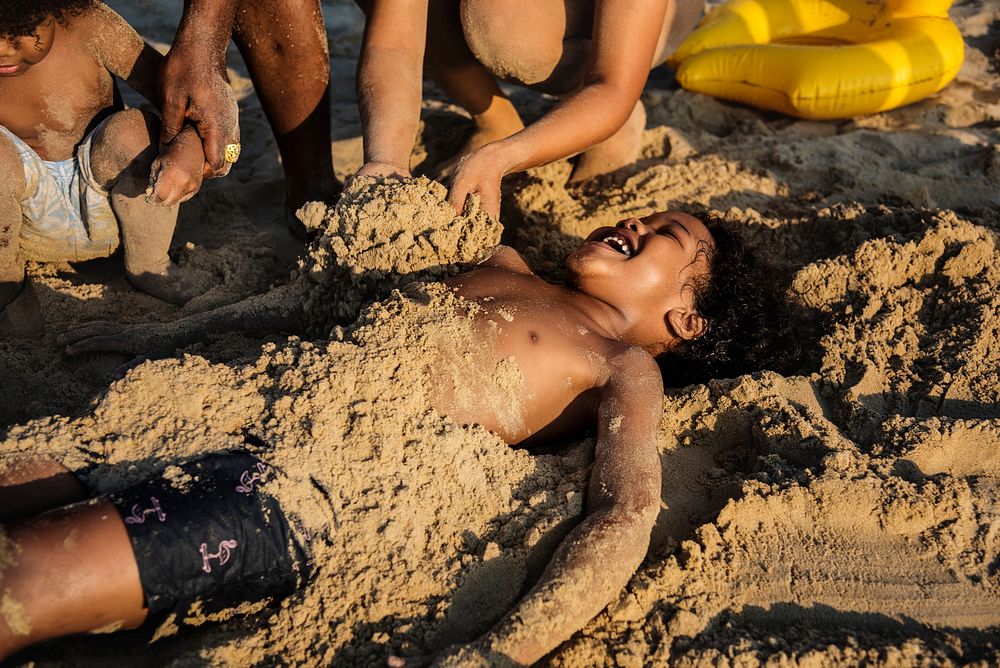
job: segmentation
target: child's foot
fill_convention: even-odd
[[[29,280],[25,279],[24,286],[16,298],[0,311],[0,338],[35,338],[40,337],[44,334],[45,323],[38,300]]]
[[[577,183],[600,175],[609,173],[634,162],[638,157],[641,147],[643,133],[646,121],[646,113],[642,102],[638,101],[627,121],[614,135],[580,155],[568,182]]]
[[[138,290],[172,304],[180,306],[206,291],[210,287],[207,274],[184,269],[170,261],[165,270],[158,272],[149,271],[137,272],[126,272],[128,281]]]
[[[511,103],[505,98],[497,98],[493,105],[483,114],[475,117],[476,129],[454,156],[440,163],[428,172],[430,177],[436,180],[440,180],[450,176],[458,162],[467,155],[487,144],[504,139],[524,129],[524,124],[518,113]]]

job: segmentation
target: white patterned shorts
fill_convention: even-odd
[[[118,222],[111,207],[109,192],[96,181],[91,170],[91,140],[105,123],[100,123],[80,144],[74,157],[63,161],[44,161],[30,146],[0,124],[0,134],[8,138],[18,150],[24,171],[25,189],[21,199],[22,225],[19,241],[22,257],[37,261],[82,261],[111,255],[118,247],[120,242]]]

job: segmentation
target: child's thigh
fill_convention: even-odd
[[[103,122],[92,138],[90,150],[91,171],[95,179],[107,190],[114,185],[127,169],[147,171],[155,157],[160,122],[154,114],[137,109],[129,109],[115,113]]]
[[[25,179],[24,166],[19,153],[13,142],[4,134],[0,132],[0,225],[9,222],[3,219],[12,214],[14,209],[10,202],[20,200],[25,190]],[[20,221],[20,206],[17,206],[17,217]]]

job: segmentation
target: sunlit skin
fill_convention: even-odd
[[[487,213],[499,215],[501,180],[505,175],[580,154],[570,180],[578,181],[615,170],[637,159],[646,117],[639,98],[651,67],[663,62],[695,25],[705,0],[420,0],[356,0],[368,17],[358,67],[358,97],[364,134],[365,162],[359,173],[371,175],[409,175],[409,159],[418,124],[423,76],[431,79],[471,116],[476,128],[468,142],[443,170],[450,175],[450,203],[460,212],[469,194],[478,194]],[[521,84],[561,98],[553,108],[526,127],[497,80]]]
[[[93,177],[108,191],[124,242],[126,274],[137,288],[173,303],[184,303],[195,294],[184,286],[182,272],[166,258],[180,203],[194,195],[201,186],[204,158],[196,132],[187,127],[169,145],[157,147],[157,119],[141,110],[116,110],[113,77],[118,76],[156,105],[159,101],[155,80],[162,57],[146,44],[117,14],[100,4],[80,15],[67,16],[62,23],[48,17],[32,35],[0,39],[0,123],[37,153],[43,161],[70,160],[85,137],[102,122],[107,122],[94,136],[90,150]],[[0,335],[19,335],[36,330],[37,312],[16,318],[4,308],[20,294],[26,260],[39,259],[25,256],[19,242],[22,223],[21,201],[25,185],[24,169],[15,146],[6,136],[0,139]]]
[[[458,422],[481,424],[512,444],[538,442],[597,428],[597,442],[585,517],[561,544],[535,588],[487,634],[467,647],[451,649],[532,663],[567,639],[616,597],[645,555],[660,502],[660,469],[656,437],[662,413],[663,384],[653,355],[701,334],[706,325],[695,309],[691,282],[708,270],[703,251],[712,247],[712,236],[700,221],[683,213],[665,212],[596,229],[566,260],[572,284],[555,286],[534,275],[516,251],[503,247],[476,268],[445,282],[468,302],[477,334],[470,350],[456,340],[430,365],[435,387],[449,388],[451,361],[472,359],[476,378],[491,378],[497,362],[513,357],[523,379],[519,404],[509,408],[510,396],[488,382],[446,389],[431,399],[435,407]],[[60,513],[64,523],[55,526],[30,518],[9,530],[24,550],[18,564],[3,572],[4,584],[38,622],[29,636],[15,636],[0,622],[0,655],[45,638],[97,628],[97,619],[117,618],[136,626],[145,616],[131,549],[121,521],[106,502]],[[83,326],[62,338],[70,354],[101,351],[154,354],[213,332],[293,328],[304,319],[301,307],[289,304],[296,292],[283,287],[260,299],[194,315],[172,324],[125,326],[99,323]],[[7,509],[8,519],[27,516],[81,498],[83,490],[68,471],[50,460],[19,468],[17,478],[0,479],[0,509]],[[47,564],[46,548],[72,530],[103,535],[99,551],[75,553],[80,569]],[[31,597],[43,587],[57,592],[72,580],[80,599],[107,603],[81,606],[63,597]],[[46,480],[33,496],[23,493],[32,480]],[[481,397],[477,403],[461,401],[457,393]]]

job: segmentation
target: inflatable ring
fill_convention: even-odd
[[[888,110],[923,99],[939,91],[957,75],[964,58],[964,41],[957,27],[947,15],[952,0],[734,0],[711,11],[671,57],[669,62],[677,71],[677,80],[686,89],[808,119],[835,119]]]

